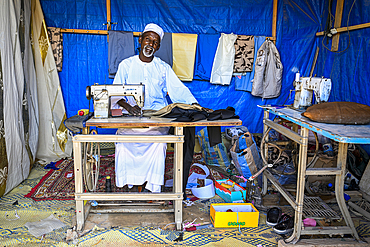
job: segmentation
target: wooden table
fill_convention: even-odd
[[[81,134],[73,137],[74,164],[75,180],[75,193],[76,209],[77,231],[83,230],[85,220],[89,213],[91,203],[87,203],[84,207],[84,201],[97,200],[109,201],[120,200],[141,201],[145,200],[162,201],[173,201],[176,227],[180,231],[182,227],[182,205],[183,193],[182,189],[183,163],[183,146],[184,140],[183,131],[183,127],[204,126],[234,126],[241,125],[242,121],[238,119],[232,119],[212,121],[180,122],[175,122],[169,118],[159,118],[153,117],[149,118],[131,117],[120,117],[116,118],[99,119],[93,118],[86,122],[86,127]],[[174,143],[174,180],[172,193],[165,192],[161,193],[123,193],[84,192],[83,183],[82,144],[91,142],[124,142],[147,143]],[[125,135],[89,134],[88,127],[111,128],[131,128],[154,127],[175,127],[174,135],[159,135],[155,136],[139,135]]]
[[[287,191],[286,191],[267,169],[264,172],[264,193],[267,189],[267,177],[295,210],[295,221],[293,235],[285,241],[295,243],[299,240],[301,235],[310,235],[321,234],[336,235],[351,234],[356,240],[360,241],[359,237],[357,233],[345,203],[344,196],[344,177],[346,170],[347,147],[349,143],[358,144],[370,144],[370,125],[351,125],[329,124],[314,122],[301,115],[301,111],[295,110],[287,107],[281,108],[266,106],[260,106],[264,111],[264,132],[268,131],[269,128],[273,129],[289,138],[299,144],[299,159],[297,175],[297,185],[295,198]],[[304,227],[302,223],[303,204],[304,200],[305,177],[310,175],[331,175],[336,176],[335,183],[335,193],[338,204],[346,224],[346,226],[326,227]],[[306,168],[307,158],[307,150],[309,130],[318,133],[339,143],[338,155],[336,168]],[[285,127],[269,119],[270,114],[278,116],[291,122],[296,126],[300,126],[302,130],[300,134]],[[267,150],[261,150],[261,151],[267,152]]]

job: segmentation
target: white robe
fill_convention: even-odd
[[[149,63],[142,62],[137,55],[121,61],[113,84],[136,84],[143,83],[145,86],[145,94],[143,110],[158,110],[168,105],[166,98],[167,93],[173,103],[183,103],[188,104],[197,103],[197,101],[186,86],[180,81],[170,66],[155,56],[153,61]],[[116,143],[116,153],[115,164],[116,184],[119,188],[125,185],[141,185],[146,181],[147,183],[145,188],[153,192],[160,192],[164,181],[165,158],[167,145],[166,143]],[[118,129],[116,134],[145,135],[167,135],[169,127],[153,127],[151,128],[127,129],[128,128]],[[118,97],[112,100],[112,108],[119,108],[117,101],[123,97]],[[125,99],[132,105],[136,104],[132,96]]]

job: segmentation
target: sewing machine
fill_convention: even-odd
[[[295,97],[293,105],[293,108],[298,109],[304,109],[312,105],[313,92],[317,103],[327,102],[329,98],[332,82],[331,84],[331,79],[320,77],[300,77],[299,71],[295,77],[293,84],[295,88]]]
[[[144,105],[144,96],[145,88],[144,84],[140,83],[141,84],[132,84],[120,85],[116,84],[110,85],[101,85],[95,84],[91,86],[86,86],[86,96],[88,100],[93,99],[94,101],[94,118],[108,118],[109,108],[110,110],[110,96],[133,96],[137,104],[142,109]]]

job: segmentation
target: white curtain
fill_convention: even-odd
[[[1,145],[0,170],[0,196],[4,195],[24,180],[29,175],[30,165],[34,162],[37,148],[38,134],[37,120],[38,116],[37,101],[36,81],[31,48],[29,38],[30,16],[30,1],[15,1],[2,1],[0,8],[0,56],[1,60],[0,77],[0,91],[1,95],[0,100],[0,141]]]
[[[48,36],[43,14],[39,0],[31,0],[32,24],[32,38],[36,71],[38,96],[39,113],[39,137],[38,148],[36,157],[40,163],[48,164],[47,163],[71,156],[72,150],[72,144],[70,132],[65,127],[63,122],[66,118],[65,108],[57,70]]]

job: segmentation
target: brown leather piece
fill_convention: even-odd
[[[340,124],[354,124],[358,125],[363,124],[370,124],[370,106],[353,102],[327,102],[325,103],[318,104],[308,107],[307,109],[302,115],[308,118],[313,121],[325,123]]]

